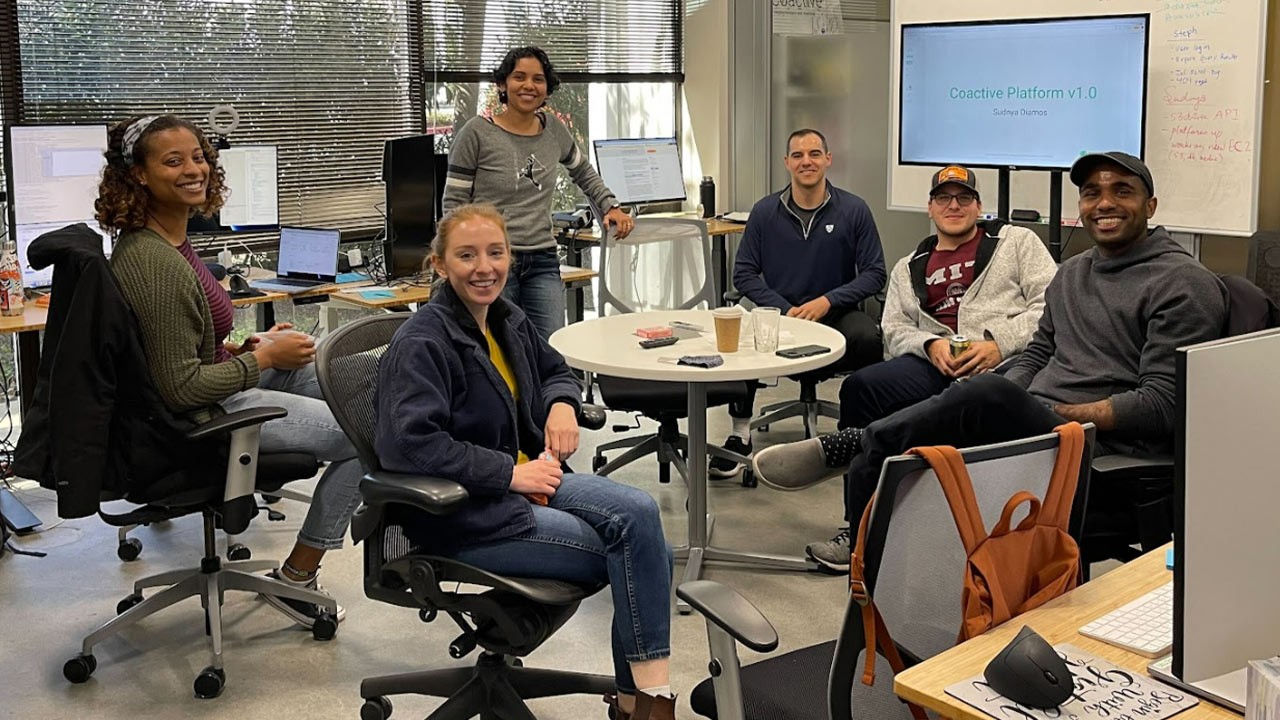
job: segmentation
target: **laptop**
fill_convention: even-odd
[[[338,252],[341,234],[337,229],[281,227],[277,271],[277,277],[270,279],[253,280],[248,284],[255,289],[295,294],[320,286],[336,282],[338,263]]]

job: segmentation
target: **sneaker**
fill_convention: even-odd
[[[808,544],[805,549],[807,555],[823,569],[838,573],[846,573],[850,571],[852,547],[850,528],[846,527],[828,541],[816,542]]]
[[[744,468],[743,464],[726,458],[718,457],[712,457],[709,466],[709,475],[713,477],[724,478],[735,476]],[[726,450],[749,458],[752,454],[752,443],[735,435],[730,435],[722,447]]]
[[[753,457],[753,467],[756,479],[768,486],[778,490],[788,491],[801,490],[833,477],[844,475],[845,467],[828,468],[820,440],[816,437],[807,440],[772,446],[764,449]]]
[[[313,627],[317,618],[324,610],[321,606],[313,603],[271,595],[263,594],[263,599],[284,614],[299,624],[309,629]],[[296,581],[284,576],[277,570],[271,570],[266,577],[294,586],[316,591],[329,595],[318,583],[318,579],[314,576],[306,581]],[[336,619],[340,624],[345,618],[345,608],[338,604],[336,612]]]

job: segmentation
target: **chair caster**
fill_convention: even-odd
[[[130,562],[136,560],[139,556],[142,549],[142,544],[140,540],[136,538],[128,538],[119,543],[117,550],[117,555],[119,559],[126,562]]]
[[[143,597],[139,592],[126,597],[119,602],[116,607],[116,611],[118,615],[122,615],[130,609],[143,601]]]
[[[758,481],[752,468],[748,467],[742,471],[741,482],[742,487],[747,488],[754,488],[758,487]]]
[[[366,699],[360,710],[360,720],[386,720],[391,716],[393,708],[391,701],[386,696],[378,696],[378,697]]]
[[[281,497],[264,493],[261,496],[264,503],[268,505],[273,505],[281,501]]]
[[[435,608],[421,608],[419,611],[419,617],[422,622],[427,623],[433,622],[436,618],[438,614],[438,610]]]
[[[601,454],[597,454],[593,456],[591,464],[593,473],[597,472],[607,464],[607,457]]]
[[[234,561],[243,561],[250,560],[252,556],[251,550],[247,546],[237,543],[228,547],[227,552],[227,559]]]
[[[201,699],[213,699],[220,695],[225,685],[225,673],[221,668],[206,667],[196,678],[193,684],[195,696]]]
[[[87,681],[96,669],[97,665],[96,658],[91,654],[87,655],[79,655],[69,660],[64,664],[63,671],[64,677],[70,682],[74,684],[81,684]]]
[[[311,629],[313,638],[318,641],[327,641],[331,640],[336,636],[338,628],[338,621],[333,615],[327,612],[322,612],[315,621]]]
[[[283,521],[287,518],[285,514],[273,509],[267,508],[267,515],[268,521],[275,522]]]

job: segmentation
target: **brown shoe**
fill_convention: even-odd
[[[630,715],[630,720],[675,720],[675,707],[676,701],[675,697],[653,697],[639,691],[636,696],[636,704],[635,711]]]
[[[607,693],[602,698],[608,707],[607,717],[611,720],[632,720],[632,715],[624,711],[619,704],[617,694]]]

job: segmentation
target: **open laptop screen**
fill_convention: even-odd
[[[279,257],[277,269],[278,275],[284,277],[333,281],[337,273],[337,256],[340,239],[340,231],[336,229],[329,229],[282,227],[280,231]]]

